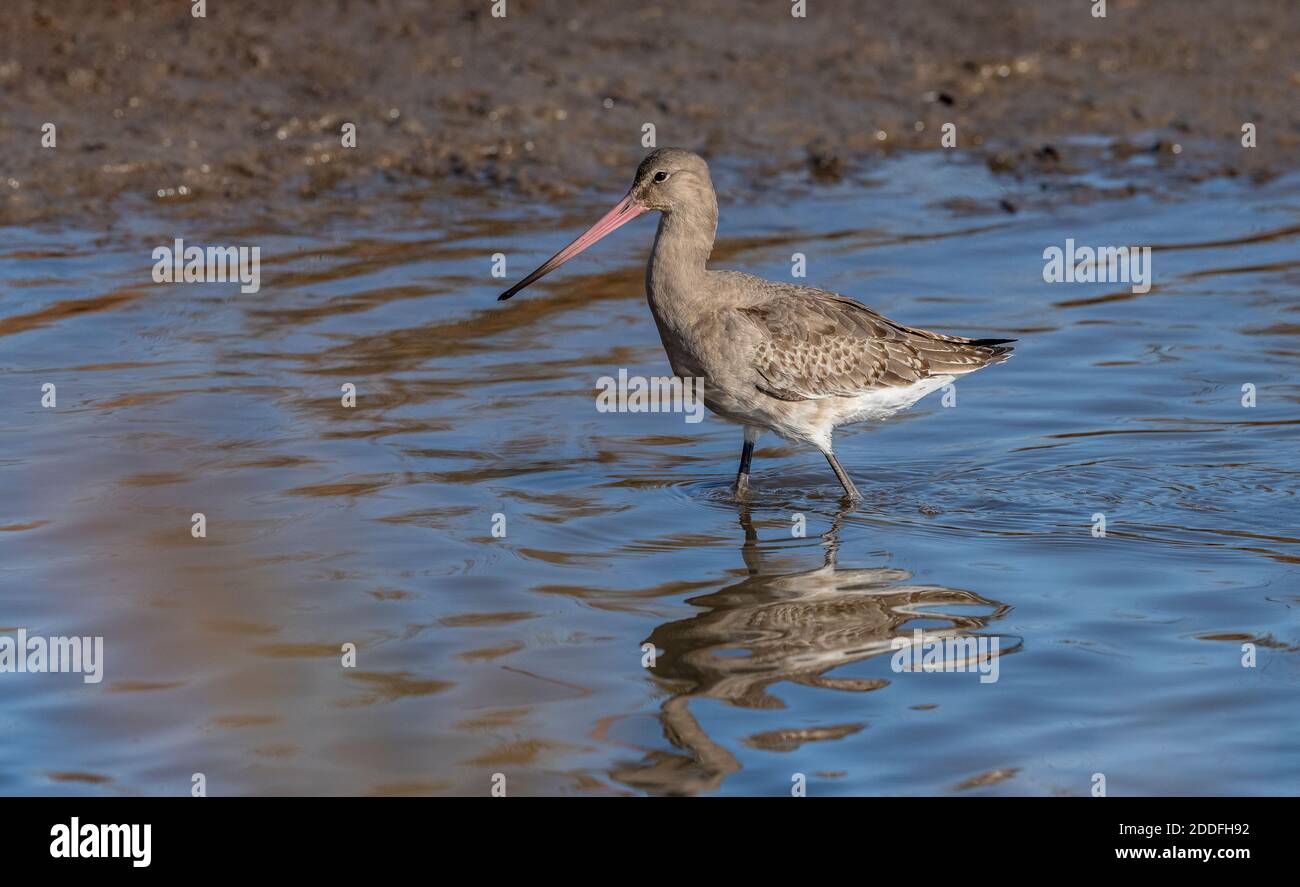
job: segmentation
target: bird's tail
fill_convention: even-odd
[[[1014,350],[1010,343],[1015,343],[1017,339],[1007,338],[1005,339],[978,339],[970,340],[969,344],[984,349],[988,350],[989,357],[988,364],[1005,362],[1011,356]]]
[[[915,336],[908,342],[926,360],[930,375],[964,375],[990,365],[1000,363],[1008,359],[1013,350],[1008,343],[1016,341],[1012,339],[970,339],[927,332],[923,335]]]

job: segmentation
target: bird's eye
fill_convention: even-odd
[[[653,180],[654,182],[659,183],[666,181],[669,176],[669,173],[665,171],[660,171],[655,173]]]

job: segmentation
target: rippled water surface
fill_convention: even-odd
[[[906,324],[971,335],[1019,337],[1015,359],[960,381],[951,409],[935,395],[884,426],[841,431],[838,451],[866,498],[850,512],[819,454],[766,436],[756,450],[753,498],[743,507],[728,493],[741,443],[739,429],[712,418],[596,412],[598,376],[669,372],[642,291],[653,222],[638,221],[512,302],[498,305],[489,256],[502,251],[516,280],[618,198],[621,181],[560,209],[467,199],[297,231],[187,227],[139,216],[110,232],[5,230],[0,257],[0,630],[105,637],[106,674],[97,686],[70,675],[0,674],[0,793],[184,794],[201,771],[211,794],[486,793],[499,772],[512,793],[787,793],[800,773],[810,794],[1087,794],[1101,772],[1109,793],[1294,793],[1300,784],[1300,514],[1296,460],[1300,413],[1300,180],[1202,183],[1178,193],[993,213],[1002,188],[983,168],[923,155],[891,161],[872,182],[724,204],[715,264],[788,280],[792,252],[807,254],[808,283],[852,295]],[[194,244],[260,244],[264,287],[151,284],[152,248],[179,235]],[[1042,250],[1069,237],[1084,245],[1152,244],[1156,286],[1142,296],[1119,284],[1044,284]],[[999,638],[999,679],[892,670],[892,638],[927,634]],[[207,515],[207,539],[190,536],[193,513]],[[342,644],[357,645],[357,667],[340,667]],[[43,383],[57,384],[57,407],[41,408]],[[341,385],[357,385],[357,407],[341,407]],[[1256,645],[1257,667],[1241,666],[1245,642]]]

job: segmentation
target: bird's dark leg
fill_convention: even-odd
[[[744,440],[739,469],[734,488],[735,495],[743,497],[747,494],[749,485],[749,476],[753,452],[758,433],[746,426],[744,434]]]
[[[748,492],[749,482],[749,475],[754,444],[751,440],[746,440],[743,446],[738,474],[735,482],[734,491],[738,496],[743,496]]]
[[[831,467],[844,489],[847,496],[855,502],[861,500],[861,495],[855,486],[847,473],[840,464],[838,460],[831,450],[826,450],[824,453]]]

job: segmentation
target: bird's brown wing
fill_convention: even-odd
[[[905,327],[846,297],[813,289],[790,286],[778,297],[737,311],[759,327],[759,342],[753,357],[753,366],[763,381],[757,387],[775,398],[792,401],[855,395],[874,389],[907,386],[931,376],[964,374],[1005,358],[1011,350],[1003,340],[973,340]]]

